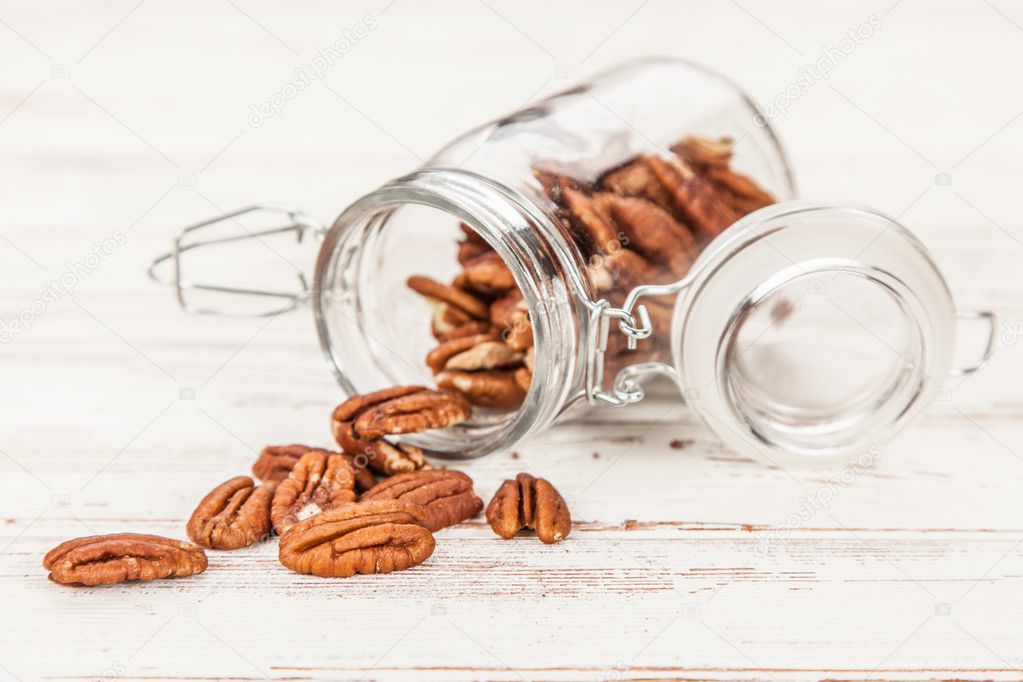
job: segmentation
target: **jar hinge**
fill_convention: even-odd
[[[643,399],[645,394],[640,381],[645,377],[656,374],[667,376],[678,384],[679,378],[673,367],[659,362],[636,363],[622,368],[616,375],[609,390],[604,387],[605,376],[605,357],[612,321],[616,320],[620,331],[626,336],[628,350],[636,350],[638,341],[650,338],[653,333],[653,326],[647,307],[638,302],[641,297],[677,294],[686,289],[695,278],[696,272],[690,272],[686,277],[672,284],[660,285],[642,285],[631,290],[621,308],[615,308],[605,299],[587,302],[590,310],[586,375],[586,393],[588,402],[592,404],[601,402],[619,406],[636,403]]]

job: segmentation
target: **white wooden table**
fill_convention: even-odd
[[[0,321],[25,316],[32,328],[5,334],[0,349],[0,679],[255,679],[408,679],[413,671],[431,679],[835,678],[1023,677],[1023,441],[1020,175],[1023,155],[1023,8],[1006,0],[842,2],[520,2],[316,2],[127,0],[97,4],[1,1],[0,6]],[[218,481],[245,472],[262,444],[295,441],[327,444],[326,414],[341,397],[322,361],[306,311],[266,321],[188,317],[144,277],[144,267],[179,225],[257,200],[293,202],[327,221],[358,194],[412,167],[456,133],[628,57],[651,53],[681,55],[717,66],[767,104],[872,14],[879,24],[869,39],[832,60],[831,77],[800,87],[776,122],[788,146],[804,196],[862,201],[901,217],[933,250],[963,307],[993,307],[1004,319],[996,358],[983,373],[951,384],[873,467],[848,477],[847,462],[773,464],[727,449],[681,405],[668,401],[561,425],[534,442],[466,465],[486,499],[503,478],[525,467],[549,478],[565,492],[578,524],[567,543],[499,542],[480,519],[443,532],[434,557],[410,572],[340,581],[298,577],[277,566],[275,544],[212,555],[209,572],[195,578],[97,589],[66,589],[46,581],[41,555],[63,539],[94,533],[138,531],[184,537],[184,522],[198,498]],[[249,105],[268,100],[347,29],[363,34],[348,52],[256,128]],[[116,244],[102,259],[87,255],[110,236]],[[72,286],[55,296],[47,283],[67,276]]]

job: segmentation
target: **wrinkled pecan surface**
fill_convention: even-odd
[[[225,550],[246,547],[264,537],[270,531],[270,508],[276,484],[270,482],[257,487],[249,476],[240,476],[231,479],[216,487],[202,499],[187,523],[187,533],[191,540],[202,547]]]
[[[64,542],[47,553],[43,561],[43,567],[50,571],[50,578],[58,583],[89,586],[139,580],[144,581],[172,577],[184,577],[203,572],[208,564],[203,549],[190,543],[153,535],[123,533],[118,534],[89,536]]]
[[[358,436],[354,429],[354,422],[362,413],[380,404],[396,398],[427,390],[424,386],[413,385],[394,387],[360,395],[353,396],[338,406],[332,414],[332,431],[337,441],[346,452],[354,455],[363,452],[369,441]]]
[[[421,449],[410,444],[404,443],[394,444],[382,438],[371,442],[366,448],[362,456],[366,459],[368,466],[383,476],[387,476],[414,471],[431,469]]]
[[[393,499],[422,506],[426,511],[425,526],[434,531],[459,523],[478,514],[483,509],[483,502],[474,492],[472,479],[461,472],[450,470],[433,470],[401,474],[387,478],[362,495],[361,501],[381,499]]]
[[[388,435],[412,434],[432,429],[446,428],[462,422],[471,415],[471,407],[462,396],[449,391],[421,390],[378,403],[361,412],[356,418],[353,425],[355,434],[361,439],[372,440]]]
[[[281,446],[266,446],[252,467],[254,475],[264,482],[278,482],[287,478],[294,466],[301,457],[308,452],[323,449],[301,444],[294,444]],[[354,469],[357,491],[365,490],[376,484],[376,476],[366,467],[365,458],[359,458],[352,454],[331,452],[331,454],[341,454]]]
[[[539,539],[548,544],[563,540],[569,535],[571,528],[571,518],[567,505],[558,491],[546,479],[538,479],[526,473],[519,473],[514,480],[505,480],[487,507],[486,518],[495,533],[505,539],[510,539],[524,528],[534,529]]]
[[[484,407],[501,408],[511,408],[520,405],[525,397],[526,391],[515,378],[515,370],[492,370],[475,372],[445,371],[438,374],[436,380],[438,386],[464,395],[472,404]]]
[[[325,451],[314,450],[302,456],[287,478],[278,484],[271,504],[271,520],[274,528],[278,533],[282,533],[297,522],[324,511],[354,502],[356,498],[354,471],[343,456]]]
[[[349,577],[358,574],[387,573],[412,567],[425,561],[433,552],[436,543],[432,534],[425,526],[425,509],[394,500],[376,500],[348,505],[322,513],[295,524],[280,538],[279,557],[282,564],[295,572],[326,577]]]

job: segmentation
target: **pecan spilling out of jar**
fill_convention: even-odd
[[[384,437],[412,434],[432,429],[448,428],[464,421],[471,415],[471,407],[462,396],[452,392],[431,390],[421,386],[402,386],[351,397],[336,408],[332,416],[332,429],[336,439],[346,452],[354,455],[357,464],[365,464],[378,473],[387,476],[429,467],[420,449],[405,443],[394,444]]]
[[[524,528],[534,529],[539,539],[545,543],[550,544],[566,539],[571,530],[571,517],[566,503],[558,491],[547,480],[535,478],[527,473],[519,473],[514,480],[505,480],[487,507],[486,514],[487,521],[496,534],[505,539],[511,539]]]
[[[276,483],[266,483],[258,487],[248,476],[240,476],[231,479],[216,487],[202,499],[187,523],[187,532],[190,539],[202,547],[225,550],[237,549],[248,546],[266,536],[271,528],[270,511]]]
[[[287,478],[297,461],[306,453],[316,450],[326,451],[322,449],[300,444],[279,446],[268,446],[264,448],[259,457],[253,465],[252,470],[255,476],[264,482],[279,482]],[[352,467],[355,473],[356,490],[361,491],[369,489],[376,484],[376,477],[367,467],[366,458],[344,453],[335,453],[328,451],[332,454],[338,454],[344,457]]]
[[[114,584],[127,581],[144,581],[174,577],[185,577],[203,572],[207,567],[207,558],[202,548],[189,543],[153,535],[124,533],[84,537],[62,543],[46,554],[42,566],[50,572],[50,579],[62,584],[90,586],[104,584]]]
[[[356,500],[354,471],[343,456],[325,451],[312,450],[301,457],[287,479],[278,484],[273,497],[270,514],[274,529],[280,534],[296,523],[319,513],[351,503]]]
[[[450,470],[432,470],[396,475],[382,481],[361,496],[360,501],[387,499],[393,499],[421,506],[426,511],[425,524],[428,529],[435,531],[459,523],[478,514],[483,509],[483,502],[474,492],[472,479],[463,473]]]
[[[426,511],[420,507],[395,500],[374,500],[354,504],[324,512],[293,525],[280,539],[279,556],[281,563],[292,571],[324,577],[350,577],[356,574],[388,573],[413,567],[425,561],[434,551],[435,541],[431,531],[425,527]]]

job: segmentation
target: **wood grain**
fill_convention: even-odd
[[[1019,9],[1007,3],[899,2],[581,3],[381,2],[276,4],[264,0],[166,4],[150,0],[89,6],[0,2],[0,111],[0,322],[17,317],[101,241],[119,231],[125,242],[0,348],[0,585],[6,621],[0,632],[0,680],[11,679],[736,679],[1020,679],[1023,675],[1019,636],[1023,622],[1023,402],[1018,389],[1023,363],[1023,307],[1018,292],[1023,233],[1016,197],[1023,138],[1023,92],[1006,85],[1022,55]],[[425,565],[397,574],[333,581],[293,575],[279,566],[273,541],[233,553],[211,552],[209,572],[192,578],[94,589],[69,589],[48,582],[40,564],[44,552],[71,536],[131,530],[183,537],[187,515],[211,485],[247,470],[263,444],[292,442],[329,443],[328,415],[341,396],[325,367],[307,311],[265,320],[186,317],[143,272],[179,226],[254,201],[289,201],[327,222],[360,193],[415,167],[449,137],[631,56],[660,52],[704,61],[737,78],[761,104],[773,101],[815,59],[873,13],[882,27],[797,98],[775,122],[789,149],[803,195],[865,202],[897,216],[922,237],[942,267],[961,307],[994,308],[1003,319],[998,352],[985,372],[953,382],[867,469],[853,471],[846,461],[767,460],[727,449],[664,386],[643,406],[575,413],[535,441],[463,466],[487,500],[504,478],[526,469],[555,482],[579,522],[568,541],[549,547],[528,536],[501,542],[480,518],[439,533],[436,553]],[[258,128],[247,123],[251,105],[269,98],[325,45],[368,16],[378,24],[339,63]],[[314,251],[282,248],[265,259],[266,268],[307,269]],[[243,265],[227,261],[224,276],[251,276]]]

